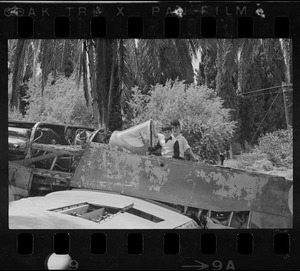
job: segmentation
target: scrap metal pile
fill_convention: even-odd
[[[147,147],[154,143],[151,128],[151,120],[123,131],[114,131],[111,136],[103,131],[88,127],[70,126],[42,123],[34,123],[15,121],[9,122],[9,178],[10,200],[15,200],[21,197],[44,195],[53,191],[77,188],[102,191],[111,191],[130,196],[154,201],[171,207],[192,218],[203,228],[292,228],[292,181],[282,177],[224,167],[154,156],[147,154]]]

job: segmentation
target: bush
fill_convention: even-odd
[[[26,100],[29,104],[26,109],[26,115],[23,117],[21,113],[17,110],[9,110],[9,119],[22,120],[35,122],[39,121],[75,125],[79,125],[92,126],[91,109],[86,106],[82,91],[82,87],[77,89],[75,82],[70,79],[69,80],[61,77],[56,82],[54,85],[49,84],[45,88],[43,96],[41,94],[41,90],[39,85],[34,84],[31,82],[28,83],[29,90],[28,91],[28,97]]]
[[[294,129],[290,128],[286,130],[278,130],[272,133],[267,133],[258,139],[258,146],[255,148],[259,151],[268,155],[268,159],[277,167],[282,167],[293,168],[293,130]]]
[[[261,153],[257,150],[253,150],[252,152],[248,153],[244,153],[240,155],[237,156],[237,168],[242,169],[255,171],[266,170],[272,167],[272,164],[269,160],[268,162],[268,158],[267,154]]]
[[[214,90],[207,88],[206,86],[186,85],[182,82],[176,80],[175,82],[167,81],[165,86],[158,84],[152,87],[148,95],[144,94],[137,88],[133,88],[133,98],[129,103],[134,115],[131,125],[135,125],[147,120],[152,119],[157,121],[159,126],[176,118],[180,120],[182,127],[182,133],[186,138],[195,153],[199,155],[202,160],[207,162],[216,163],[219,159],[219,153],[230,140],[233,135],[235,126],[235,122],[230,120],[230,109],[226,109],[222,107],[223,102],[220,98],[216,96]]]

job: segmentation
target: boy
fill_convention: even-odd
[[[173,136],[175,137],[174,150],[174,154],[173,158],[181,159],[185,159],[184,156],[186,154],[190,157],[192,161],[198,161],[198,160],[193,153],[187,141],[180,133],[180,122],[177,120],[173,120],[170,124],[172,127]]]
[[[172,127],[170,126],[163,126],[162,129],[163,134],[158,133],[156,134],[155,132],[155,136],[158,138],[158,142],[156,146],[154,147],[150,147],[148,148],[149,152],[154,152],[159,149],[161,148],[161,154],[163,157],[172,158],[174,155],[174,147],[175,139],[173,135],[172,137]]]

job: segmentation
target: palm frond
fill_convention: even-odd
[[[82,65],[83,83],[83,90],[86,103],[87,106],[89,106],[89,95],[88,86],[87,69],[87,60],[86,53],[87,55],[86,48],[86,44],[84,44],[82,56]]]
[[[43,96],[44,89],[47,83],[48,77],[52,69],[52,65],[53,51],[54,53],[53,47],[54,49],[55,40],[42,40],[41,45],[40,61],[41,65],[42,74],[41,91]]]
[[[21,80],[22,80],[24,73],[24,61],[26,57],[25,55],[26,53],[26,49],[29,43],[29,40],[27,40],[19,39],[17,43],[15,53],[13,59],[14,67],[13,67],[12,88],[12,96],[10,102],[10,107],[13,108],[17,108],[18,104],[18,92]]]
[[[177,39],[175,41],[177,56],[172,56],[178,58],[180,64],[179,74],[181,74],[181,78],[179,79],[184,79],[187,83],[191,83],[194,81],[193,76],[192,58],[190,52],[189,48],[189,44],[187,40]],[[184,66],[184,69],[180,68]]]
[[[243,92],[245,85],[246,81],[245,80],[245,75],[249,68],[253,60],[254,52],[256,49],[258,41],[257,39],[253,39],[251,40],[247,39],[243,39],[241,44],[240,47],[240,57],[238,65],[238,92]]]
[[[117,61],[118,63],[118,72],[119,86],[119,90],[118,88],[119,93],[121,93],[123,84],[124,68],[125,55],[126,49],[124,45],[124,40],[122,39],[120,39],[118,47]]]
[[[94,40],[87,40],[87,47],[89,71],[90,76],[90,80],[91,90],[94,88],[96,77],[96,73],[95,69],[96,63],[96,56],[95,51]]]
[[[229,72],[227,73],[232,73],[232,72],[236,66],[237,62],[237,56],[240,44],[240,42],[239,40],[229,39],[225,41],[223,49],[224,54],[223,55],[224,59],[223,66],[224,73]]]
[[[32,67],[33,73],[33,81],[34,85],[36,82],[37,72],[38,60],[38,56],[40,53],[41,40],[40,39],[38,40],[34,40],[33,42],[34,46],[33,55],[33,63],[32,65],[33,69]]]
[[[112,58],[110,68],[110,76],[108,92],[107,105],[106,123],[106,127],[108,130],[109,126],[110,118],[113,92],[114,84],[114,76],[116,60],[117,48],[117,44],[116,40],[113,40],[110,42],[112,54]],[[118,94],[119,91],[118,90],[113,94]]]
[[[95,82],[95,86],[94,89],[97,93],[96,97],[99,107],[99,117],[100,125],[103,126],[105,125],[106,116],[107,112],[107,92],[106,94],[107,86],[107,78],[106,73],[107,67],[106,63],[107,53],[107,40],[99,39],[97,39],[96,44],[96,51],[95,49],[96,57],[96,65],[97,69],[95,69],[96,73],[95,75],[97,79]]]
[[[81,46],[80,50],[77,51],[77,55],[79,56],[79,61],[78,59],[77,64],[74,70],[75,78],[75,80],[77,88],[78,90],[81,80],[83,71],[82,66],[83,68],[83,49],[82,47],[84,46]]]
[[[191,51],[193,56],[196,57],[197,57],[199,48],[196,47],[198,47],[197,44],[196,44],[194,39],[189,39],[188,42],[189,48],[190,46],[190,51]]]
[[[18,40],[16,39],[9,39],[8,42],[8,61],[10,65],[11,70],[15,69],[14,68],[14,62],[15,58],[14,58],[16,51],[18,43]]]
[[[82,56],[83,46],[83,42],[81,39],[80,42],[76,43],[74,46],[74,57],[73,55],[74,68],[73,73],[77,88],[79,88],[80,82],[81,82],[82,70]]]
[[[146,84],[149,86],[153,84],[161,78],[162,64],[162,60],[161,62],[160,58],[163,54],[160,52],[167,47],[167,40],[164,39],[160,40],[151,39],[147,40],[141,40],[139,43],[139,52],[141,52],[141,58],[143,61],[141,67],[141,73],[143,74],[143,78]]]

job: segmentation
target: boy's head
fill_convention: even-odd
[[[173,120],[170,124],[172,127],[172,129],[174,136],[178,136],[180,133],[180,122],[176,119],[177,120]]]
[[[163,126],[162,129],[162,131],[165,137],[168,138],[171,136],[172,132],[172,127],[169,125],[165,126]]]
[[[181,128],[180,127],[180,122],[176,119],[170,122],[170,126],[177,127]]]

